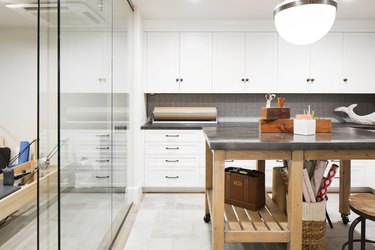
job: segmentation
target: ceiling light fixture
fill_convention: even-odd
[[[337,0],[286,0],[277,5],[274,11],[274,19],[276,28],[280,36],[285,40],[293,44],[300,45],[305,45],[313,43],[324,37],[331,29],[335,19],[337,8]]]

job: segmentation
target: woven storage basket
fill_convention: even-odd
[[[302,245],[304,250],[321,250],[325,249],[326,241],[325,243],[326,235],[326,202],[325,200],[321,202],[309,203],[303,202],[302,211],[302,217],[303,221],[302,228],[303,233],[302,236]]]

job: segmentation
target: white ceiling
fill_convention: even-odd
[[[273,19],[273,10],[276,5],[282,1],[278,0],[134,0],[136,6],[141,12],[144,19],[226,19],[230,20],[253,19],[258,19],[265,20]],[[355,19],[360,20],[375,20],[375,0],[338,0],[338,6],[337,19],[346,20],[351,20]]]
[[[230,20],[253,19],[269,20],[272,19],[272,13],[273,9],[281,0],[132,0],[141,12],[144,19],[203,19],[207,20],[211,19],[216,20],[221,19]],[[338,0],[339,7],[338,8],[337,19],[345,19],[350,20],[354,19],[361,20],[375,20],[375,0]],[[36,23],[10,9],[3,6],[9,3],[22,3],[33,2],[33,0],[0,0],[0,27],[35,27]],[[82,0],[82,2],[89,2],[94,1],[96,4],[96,0]]]

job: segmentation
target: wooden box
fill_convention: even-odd
[[[260,119],[259,122],[259,132],[264,133],[293,133],[294,126],[293,123],[293,119],[284,119],[268,120]],[[332,121],[329,119],[317,119],[316,122],[316,133],[331,133],[332,131]]]
[[[261,119],[266,120],[287,119],[291,118],[290,117],[290,108],[268,108],[262,107],[261,114]]]
[[[264,173],[254,170],[242,169],[231,167],[225,169],[225,203],[248,209],[254,211],[256,211],[265,206],[265,177]],[[250,173],[248,175],[240,174],[240,170],[245,171]]]

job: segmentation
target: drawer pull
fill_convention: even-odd
[[[177,150],[180,148],[178,147],[167,147],[164,149],[171,150]]]
[[[283,160],[276,160],[276,162],[283,163]]]
[[[96,147],[96,149],[100,150],[104,150],[104,149],[108,150],[111,148],[109,147]]]
[[[108,160],[96,160],[96,162],[100,162],[101,163],[106,162],[110,162],[110,160],[106,159]]]
[[[109,176],[96,176],[97,179],[102,179],[109,178]]]
[[[108,137],[111,135],[107,134],[97,134],[96,137]]]
[[[225,160],[225,162],[234,162],[234,160]]]
[[[175,163],[179,162],[179,160],[165,160],[166,162],[173,163],[171,162]]]
[[[178,176],[165,176],[165,178],[170,179],[177,179],[180,177]]]
[[[168,135],[167,133],[166,137],[179,137],[179,135]]]

